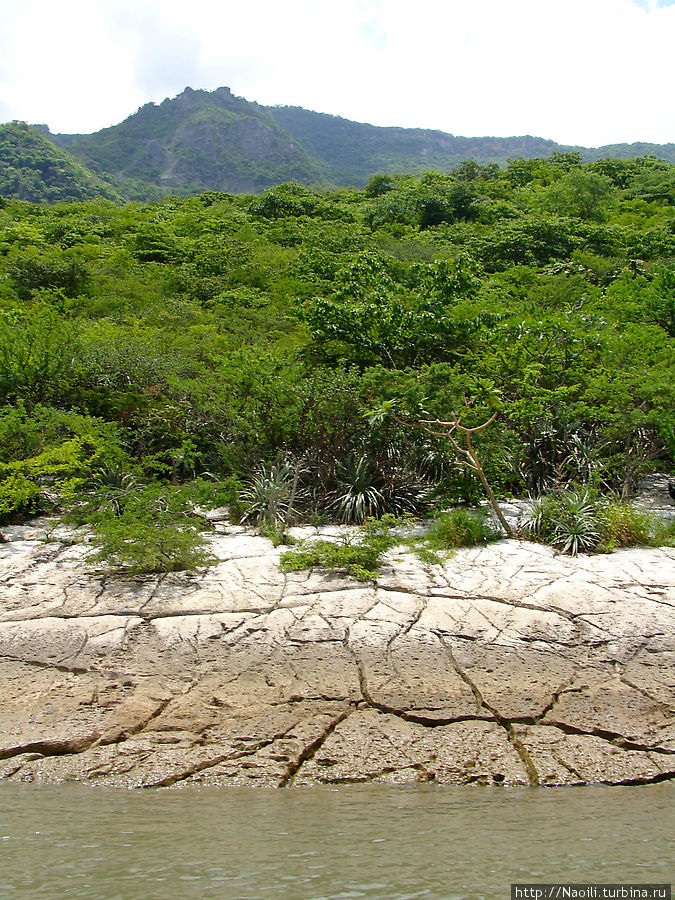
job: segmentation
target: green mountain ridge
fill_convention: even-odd
[[[0,194],[30,200],[85,199],[94,195],[131,200],[154,200],[171,193],[186,197],[208,190],[253,194],[283,182],[295,181],[305,185],[364,186],[372,175],[383,171],[413,174],[431,170],[449,171],[468,159],[482,165],[503,165],[511,158],[546,158],[557,152],[578,152],[586,162],[606,157],[625,158],[653,155],[675,163],[675,144],[618,144],[597,148],[572,147],[529,135],[509,137],[462,137],[435,130],[376,126],[290,106],[267,107],[234,95],[227,86],[212,91],[187,89],[160,104],[148,103],[120,123],[91,134],[52,134],[47,126],[7,125],[0,132]]]
[[[125,185],[135,180],[167,192],[192,194],[209,189],[233,192],[254,192],[281,182],[295,180],[305,182],[321,180],[321,171],[300,145],[282,130],[264,108],[232,95],[227,87],[210,92],[187,89],[181,94],[158,105],[149,102],[121,123],[90,135],[48,135],[95,172],[108,173]]]
[[[375,126],[351,121],[335,116],[308,111],[297,107],[276,107],[271,109],[271,114],[288,132],[327,166],[335,184],[363,186],[371,174],[384,171],[403,172],[413,174],[432,169],[449,169],[470,158],[480,164],[505,163],[508,157],[522,157],[530,158],[547,156],[564,148],[554,142],[529,136],[506,138],[483,137],[479,138],[459,137],[436,130],[414,129]]]
[[[31,202],[66,200],[71,201],[82,201],[98,197],[118,201],[123,199],[122,194],[104,178],[98,176],[79,161],[76,157],[57,146],[38,130],[22,123],[0,125],[0,195]]]

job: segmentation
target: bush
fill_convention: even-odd
[[[49,448],[28,459],[0,463],[0,522],[26,517],[71,502],[84,485],[93,480],[120,451],[109,439],[109,435],[92,431],[89,435],[77,436]]]
[[[150,573],[189,570],[214,562],[205,546],[204,539],[199,526],[205,524],[194,512],[189,490],[173,486],[150,485],[146,486],[134,486],[130,489],[120,488],[113,504],[101,504],[98,513],[91,516],[96,550],[92,558],[112,571],[128,574]],[[113,511],[113,505],[117,510],[117,515]]]
[[[340,521],[350,524],[362,524],[369,518],[377,517],[383,514],[385,509],[385,500],[377,484],[379,474],[376,464],[372,459],[363,456],[357,460],[349,458],[346,463],[338,468],[339,487],[330,505],[338,514]]]
[[[79,340],[77,324],[67,319],[47,304],[36,303],[32,306],[12,312],[0,312],[0,400],[15,402],[23,399],[32,404],[47,400],[57,400],[68,395],[78,376]]]
[[[43,511],[47,504],[41,488],[34,482],[21,473],[14,471],[0,482],[0,522],[4,523],[16,519],[20,519],[31,516]]]
[[[653,519],[630,504],[611,499],[602,499],[593,496],[589,489],[578,489],[562,490],[540,497],[534,502],[524,523],[524,530],[527,537],[553,546],[575,557],[579,552],[609,552],[620,547],[652,544]]]
[[[392,516],[386,516],[379,520],[368,520],[356,535],[346,535],[337,541],[330,541],[325,539],[300,541],[295,549],[281,553],[280,568],[286,572],[311,569],[316,567],[346,572],[361,581],[365,581],[377,578],[377,571],[381,564],[384,553],[398,543],[398,539],[391,531],[391,527],[397,522]]]
[[[103,562],[106,569],[123,574],[156,573],[194,569],[212,563],[213,559],[204,547],[203,538],[196,526],[189,523],[171,523],[151,516],[135,518],[126,514],[97,525],[95,533],[97,551],[92,557],[94,561]]]
[[[245,511],[245,507],[240,498],[241,493],[244,487],[239,478],[235,474],[222,479],[216,480],[204,478],[198,478],[185,487],[194,503],[203,508],[210,508],[227,507],[229,511],[229,519],[234,525],[240,521]]]

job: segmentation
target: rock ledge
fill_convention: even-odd
[[[52,522],[41,520],[8,530],[0,556],[0,778],[28,781],[79,780],[97,784],[151,787],[193,782],[277,785],[376,781],[499,784],[647,783],[675,777],[675,549],[622,550],[609,556],[566,558],[543,546],[512,541],[457,552],[444,566],[427,567],[406,553],[393,551],[376,586],[320,572],[284,574],[277,567],[279,553],[267,540],[237,528],[211,537],[218,565],[195,575],[177,574],[129,579],[103,578],[86,567],[86,546]]]

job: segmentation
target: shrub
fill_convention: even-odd
[[[419,511],[428,500],[430,489],[420,476],[406,466],[397,449],[392,447],[387,454],[374,458],[363,455],[358,458],[350,454],[343,461],[336,464],[334,471],[336,487],[329,495],[328,510],[337,514],[339,521],[349,524],[362,524],[369,519],[379,518],[384,515],[403,516]]]
[[[0,482],[0,522],[7,522],[17,518],[22,518],[37,514],[45,509],[46,500],[40,487],[34,482],[21,473],[14,471]]]
[[[210,564],[213,560],[204,547],[203,538],[196,526],[190,523],[172,523],[151,516],[135,518],[127,515],[97,524],[95,535],[97,550],[93,557],[95,561],[103,562],[106,569],[125,574],[135,574],[190,570]]]
[[[316,567],[346,572],[362,581],[375,579],[384,553],[398,543],[398,539],[391,531],[391,527],[397,522],[392,516],[386,516],[379,520],[368,520],[356,535],[346,535],[335,542],[323,539],[302,541],[298,543],[297,547],[281,554],[280,567],[285,572],[311,569]]]
[[[70,503],[85,484],[91,481],[120,451],[109,440],[105,432],[74,437],[26,459],[0,463],[0,521],[29,516],[56,506]]]
[[[45,303],[37,303],[20,311],[0,313],[0,400],[15,402],[23,399],[33,404],[46,400],[58,399],[68,395],[70,389],[76,381],[78,372],[79,342],[77,325],[60,314]]]
[[[229,518],[232,523],[238,524],[245,512],[245,507],[240,497],[244,487],[237,475],[231,475],[225,478],[220,479],[201,477],[196,479],[185,487],[188,491],[193,502],[200,507],[207,508],[227,507],[229,511]]]
[[[204,539],[199,527],[203,521],[195,514],[189,491],[174,486],[148,485],[129,489],[121,488],[117,495],[117,515],[113,514],[110,505],[101,507],[90,519],[94,527],[94,541],[96,548],[92,558],[112,571],[130,574],[191,570],[214,561],[205,547]]]
[[[539,498],[532,505],[524,524],[524,530],[527,537],[553,546],[574,556],[581,552],[609,552],[620,547],[646,545],[653,542],[652,534],[654,527],[653,519],[630,504],[611,499],[595,498],[588,489],[559,490]]]

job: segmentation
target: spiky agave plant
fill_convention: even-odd
[[[294,487],[297,483],[296,473],[292,467],[286,464],[268,466],[261,464],[248,482],[241,494],[241,499],[246,503],[246,510],[242,518],[244,522],[248,521],[260,526],[275,528],[289,521],[296,511],[294,507]]]
[[[571,490],[561,490],[540,499],[533,508],[530,514],[531,529],[534,537],[550,544],[565,553],[575,556],[582,552],[592,552],[600,542],[599,505],[587,489],[578,488]]]
[[[538,540],[545,540],[545,533],[548,525],[550,525],[550,504],[544,496],[540,496],[530,501],[529,506],[523,516],[522,521],[522,529],[526,536]]]
[[[88,496],[84,502],[83,506],[102,513],[110,513],[115,516],[120,516],[127,502],[141,487],[133,473],[126,471],[120,464],[110,464],[102,467],[92,478],[93,493]]]
[[[328,507],[336,510],[341,521],[351,524],[363,524],[367,518],[377,518],[385,512],[385,499],[377,484],[380,479],[380,474],[374,461],[370,457],[362,456],[357,459],[349,457],[345,463],[338,466],[336,472],[338,486]]]
[[[598,519],[598,503],[592,497],[588,490],[579,489],[562,492],[558,512],[554,516],[554,533],[552,542],[554,546],[558,547],[565,553],[575,556],[580,552],[587,552],[596,548],[600,538],[600,533]]]

